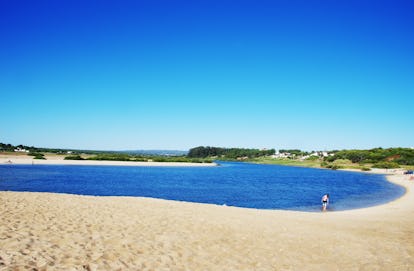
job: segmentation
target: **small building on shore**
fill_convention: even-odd
[[[18,148],[14,149],[14,152],[18,152],[29,153],[29,150],[27,150],[23,148],[17,147]]]

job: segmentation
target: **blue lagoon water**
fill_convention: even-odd
[[[243,163],[220,162],[220,166],[214,167],[141,167],[119,166],[80,166],[58,165],[0,165],[0,190],[65,193],[85,195],[114,196],[132,196],[147,197],[194,202],[263,209],[281,209],[311,211],[318,211],[320,207],[320,198],[325,193],[329,193],[331,197],[330,210],[344,210],[375,205],[387,202],[401,196],[405,192],[404,188],[393,184],[386,181],[384,175],[379,175],[349,172],[271,165],[262,165]]]

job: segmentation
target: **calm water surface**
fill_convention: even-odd
[[[385,203],[403,195],[405,191],[402,187],[386,182],[384,175],[380,175],[271,165],[260,165],[244,163],[236,163],[220,162],[221,166],[215,167],[140,167],[118,166],[79,166],[57,165],[0,165],[0,190],[65,193],[87,195],[112,196],[132,196],[149,197],[194,202],[263,209],[283,209],[309,211],[319,211],[321,197],[325,192],[331,195],[330,210],[343,210],[370,206]]]

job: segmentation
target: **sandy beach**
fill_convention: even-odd
[[[13,192],[0,192],[0,270],[414,270],[414,182],[400,173],[386,177],[391,181],[406,187],[407,192],[403,197],[384,205],[361,209],[337,212],[313,213],[273,210],[260,210],[143,198],[121,197],[101,197],[43,193]]]

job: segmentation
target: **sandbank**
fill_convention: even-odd
[[[361,209],[334,212],[314,213],[274,210],[260,210],[144,198],[122,197],[101,197],[43,193],[15,192],[0,192],[0,270],[414,270],[414,182],[404,175],[396,174],[387,176],[389,180],[405,187],[407,191],[404,196],[384,205]]]
[[[46,160],[40,159],[33,159],[33,157],[24,156],[8,155],[0,155],[0,164],[4,164],[43,165],[83,165],[116,166],[155,166],[178,167],[182,166],[189,167],[200,167],[217,166],[217,163],[201,163],[179,162],[152,162],[118,161],[109,161],[87,160],[64,160],[64,157],[58,156],[46,157]]]

